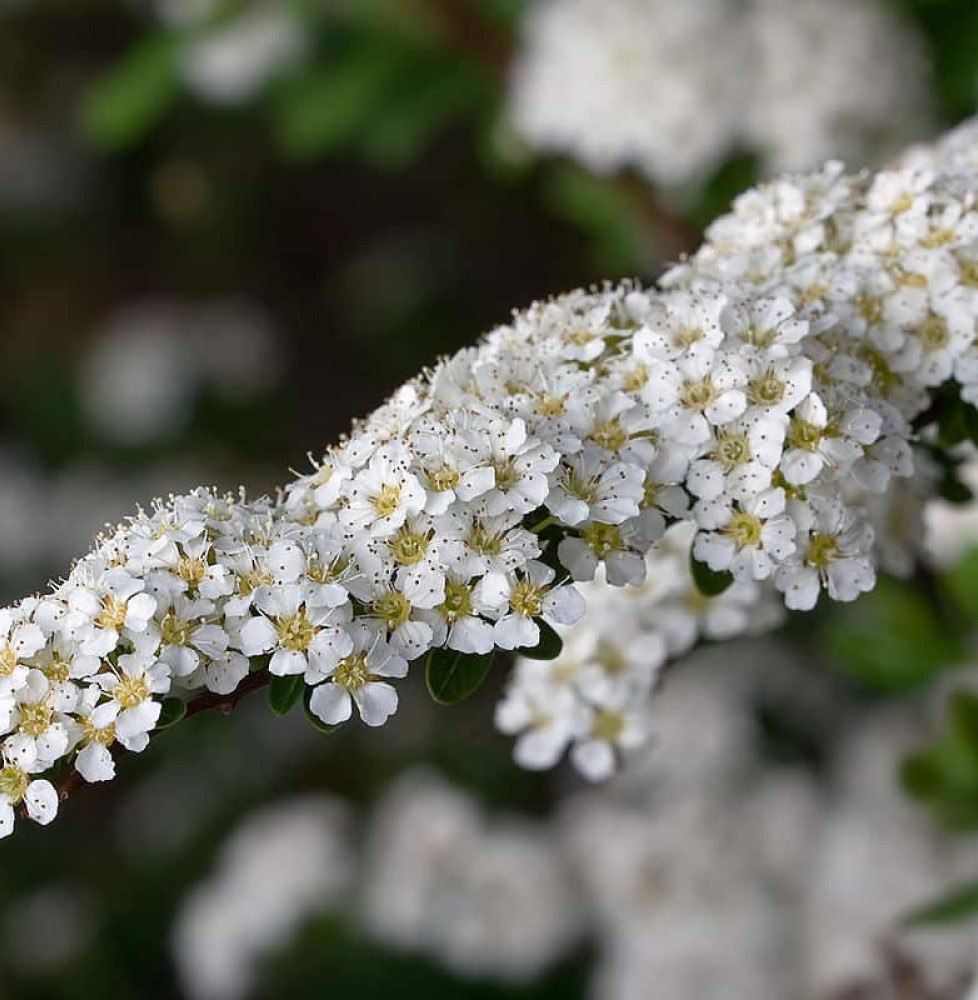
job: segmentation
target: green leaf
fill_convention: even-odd
[[[268,687],[268,701],[273,713],[279,716],[284,716],[292,710],[302,697],[306,686],[302,675],[292,675],[290,676],[273,676]]]
[[[537,620],[540,633],[539,643],[533,647],[523,647],[516,650],[519,654],[530,659],[543,660],[553,660],[559,656],[563,647],[563,641],[557,632],[548,624],[541,620]]]
[[[929,682],[945,670],[961,662],[965,654],[961,640],[950,631],[921,593],[908,584],[884,578],[879,581],[876,589],[854,604],[834,609],[822,633],[822,642],[837,665],[846,673],[867,688],[884,693],[906,692]]]
[[[283,85],[276,106],[276,132],[279,145],[287,155],[297,158],[312,158],[330,153],[371,129],[374,115],[382,106],[402,63],[385,48],[358,48],[348,55],[331,63],[312,66]]]
[[[913,910],[903,918],[902,922],[905,927],[916,927],[939,926],[957,923],[970,918],[978,918],[978,880],[953,889],[932,902]]]
[[[180,90],[177,68],[177,39],[169,33],[155,33],[127,53],[117,65],[96,81],[84,98],[81,107],[81,125],[86,136],[97,145],[109,149],[122,149],[133,145],[153,127],[176,99]]]
[[[308,722],[319,732],[324,735],[332,735],[342,726],[338,725],[330,725],[324,722],[312,712],[310,705],[313,688],[306,687],[303,699],[303,707],[305,716]]]
[[[690,553],[690,569],[695,584],[700,593],[708,597],[714,597],[723,593],[733,582],[733,575],[728,571],[717,572],[713,570],[706,564],[697,559]]]
[[[438,61],[423,72],[419,69],[406,75],[395,93],[377,109],[370,126],[359,136],[359,144],[367,158],[374,164],[385,169],[399,169],[408,165],[420,155],[437,130],[451,119],[469,110],[484,92],[483,82],[465,65],[444,65]]]
[[[485,654],[466,654],[454,650],[435,648],[428,654],[425,669],[426,684],[433,699],[440,704],[447,705],[455,704],[472,695],[481,685],[487,676],[494,657],[492,652]]]
[[[942,589],[949,595],[957,606],[973,625],[978,625],[978,549],[972,549],[951,567],[941,573],[940,581]]]
[[[155,728],[157,732],[171,728],[178,723],[187,715],[187,705],[183,699],[174,697],[163,699],[160,715]]]

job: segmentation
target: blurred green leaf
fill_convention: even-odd
[[[714,571],[705,563],[697,559],[690,552],[690,569],[695,584],[700,593],[708,597],[714,597],[723,593],[733,582],[733,575],[728,571]]]
[[[539,643],[535,647],[520,648],[516,651],[521,655],[530,659],[543,660],[553,660],[559,656],[563,647],[563,641],[557,632],[548,624],[544,621],[538,619],[537,623],[540,633]]]
[[[978,697],[968,692],[956,692],[950,699],[947,728],[943,735],[929,748],[904,760],[900,771],[901,783],[908,794],[931,807],[942,822],[951,829],[966,830],[978,828]]]
[[[862,685],[879,692],[892,693],[907,691],[925,683],[963,659],[965,652],[962,640],[950,632],[923,595],[911,585],[884,578],[880,580],[875,590],[853,604],[838,608],[827,622],[823,632],[823,643],[839,666]]]
[[[160,715],[155,728],[157,732],[168,729],[180,722],[186,716],[187,708],[186,702],[182,699],[175,697],[163,699]]]
[[[957,923],[970,918],[978,918],[978,880],[948,891],[936,900],[912,911],[902,920],[903,926],[914,927],[940,926]]]
[[[449,649],[434,648],[428,655],[425,668],[426,683],[430,694],[435,701],[443,705],[455,704],[469,697],[477,691],[487,676],[493,661],[493,653],[481,654],[468,654]]]
[[[953,565],[941,573],[940,584],[943,591],[947,593],[973,626],[978,627],[978,549],[972,549]]]
[[[295,158],[309,158],[328,154],[371,129],[374,117],[401,68],[401,60],[385,47],[356,47],[344,56],[339,56],[331,63],[314,65],[288,80],[281,88],[275,107],[277,140],[284,153]]]
[[[81,122],[84,133],[95,144],[108,149],[122,149],[134,144],[154,126],[175,100],[180,91],[177,67],[177,39],[167,31],[151,35],[128,52],[117,65],[96,81],[84,98],[81,107]]]
[[[279,716],[283,716],[289,713],[303,696],[306,686],[302,675],[294,675],[292,676],[273,676],[268,687],[268,702],[273,713]]]
[[[378,109],[371,122],[359,138],[360,147],[371,162],[386,169],[401,168],[417,158],[436,131],[452,119],[471,109],[485,93],[482,80],[463,64],[445,65],[437,62],[423,72],[419,69],[404,78],[401,85]]]

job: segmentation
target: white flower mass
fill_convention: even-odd
[[[511,124],[532,149],[570,155],[595,171],[612,172],[628,166],[660,184],[671,185],[703,179],[735,150],[757,152],[767,172],[809,169],[829,157],[839,156],[857,163],[879,162],[907,142],[931,131],[931,75],[923,40],[880,0],[538,0],[528,5],[522,21],[521,41],[511,75],[508,114]]]
[[[495,648],[527,652],[570,626],[564,653],[552,662],[520,660],[497,712],[498,727],[517,738],[516,759],[529,768],[552,767],[566,751],[584,776],[599,780],[648,735],[647,706],[661,664],[697,643],[766,627],[778,620],[777,604],[808,611],[821,597],[848,602],[874,587],[877,565],[911,564],[922,546],[922,505],[937,488],[932,461],[919,461],[927,431],[914,426],[949,379],[957,379],[963,399],[978,399],[976,264],[978,146],[972,125],[931,148],[913,150],[893,170],[847,177],[839,165],[749,191],[709,229],[703,249],[668,273],[658,290],[626,283],[541,301],[407,385],[277,497],[253,502],[203,489],[158,503],[101,540],[50,594],[27,599],[0,614],[0,832],[9,834],[18,808],[42,824],[54,819],[59,801],[47,772],[66,762],[89,782],[112,778],[117,748],[140,752],[159,722],[165,697],[231,693],[255,670],[304,680],[309,710],[329,727],[355,719],[379,727],[397,711],[399,681],[433,648],[477,656]],[[729,589],[711,598],[692,582],[696,573],[730,572]],[[903,496],[899,519],[879,500],[888,490]]]

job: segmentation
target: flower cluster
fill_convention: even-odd
[[[549,767],[569,745],[579,770],[596,779],[645,736],[644,709],[661,663],[705,635],[719,637],[766,624],[773,592],[791,609],[810,610],[822,594],[847,602],[873,587],[878,566],[907,564],[916,552],[920,508],[934,477],[915,454],[918,424],[938,389],[956,378],[964,400],[978,400],[975,159],[968,131],[945,148],[911,154],[906,165],[872,176],[846,177],[838,165],[747,193],[709,231],[704,249],[667,275],[661,291],[624,284],[540,302],[403,388],[273,501],[250,502],[204,489],[160,503],[104,538],[51,595],[25,601],[0,616],[0,823],[9,831],[16,806],[45,823],[58,809],[52,770],[70,763],[89,782],[113,777],[115,747],[140,752],[159,721],[164,697],[204,690],[228,696],[255,670],[303,681],[308,712],[330,727],[357,715],[369,726],[381,726],[398,708],[396,682],[426,653],[465,664],[500,649],[542,655],[558,631],[581,620],[586,605],[578,583],[647,586],[631,617],[612,611],[606,626],[569,635],[566,653],[553,664],[521,664],[497,714],[501,729],[519,736],[517,757],[529,767]],[[889,489],[914,474],[915,490]]]
[[[603,173],[630,166],[660,184],[679,184],[703,178],[737,147],[756,149],[768,170],[809,169],[831,155],[874,162],[896,151],[906,141],[927,133],[930,120],[930,74],[922,40],[878,0],[551,0],[529,5],[523,20],[521,45],[513,68],[508,114],[517,132],[533,149],[565,153]]]

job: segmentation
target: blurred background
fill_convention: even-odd
[[[0,0],[0,591],[11,600],[62,574],[100,528],[154,497],[202,483],[268,492],[435,356],[455,350],[533,298],[624,275],[649,280],[698,241],[704,225],[755,180],[836,157],[867,166],[978,111],[978,4],[965,0]],[[535,776],[517,769],[491,721],[492,690],[456,710],[437,710],[407,685],[397,723],[367,737],[353,725],[327,739],[297,718],[275,719],[259,697],[227,718],[202,716],[161,737],[109,787],[87,788],[49,830],[24,829],[0,847],[0,998],[433,997],[629,1000],[965,998],[978,968],[978,683],[973,626],[978,620],[978,512],[963,494],[931,511],[933,565],[910,582],[888,581],[858,606],[811,615],[778,638],[707,650],[674,674],[658,706],[655,744],[607,788],[588,789],[567,772]]]

